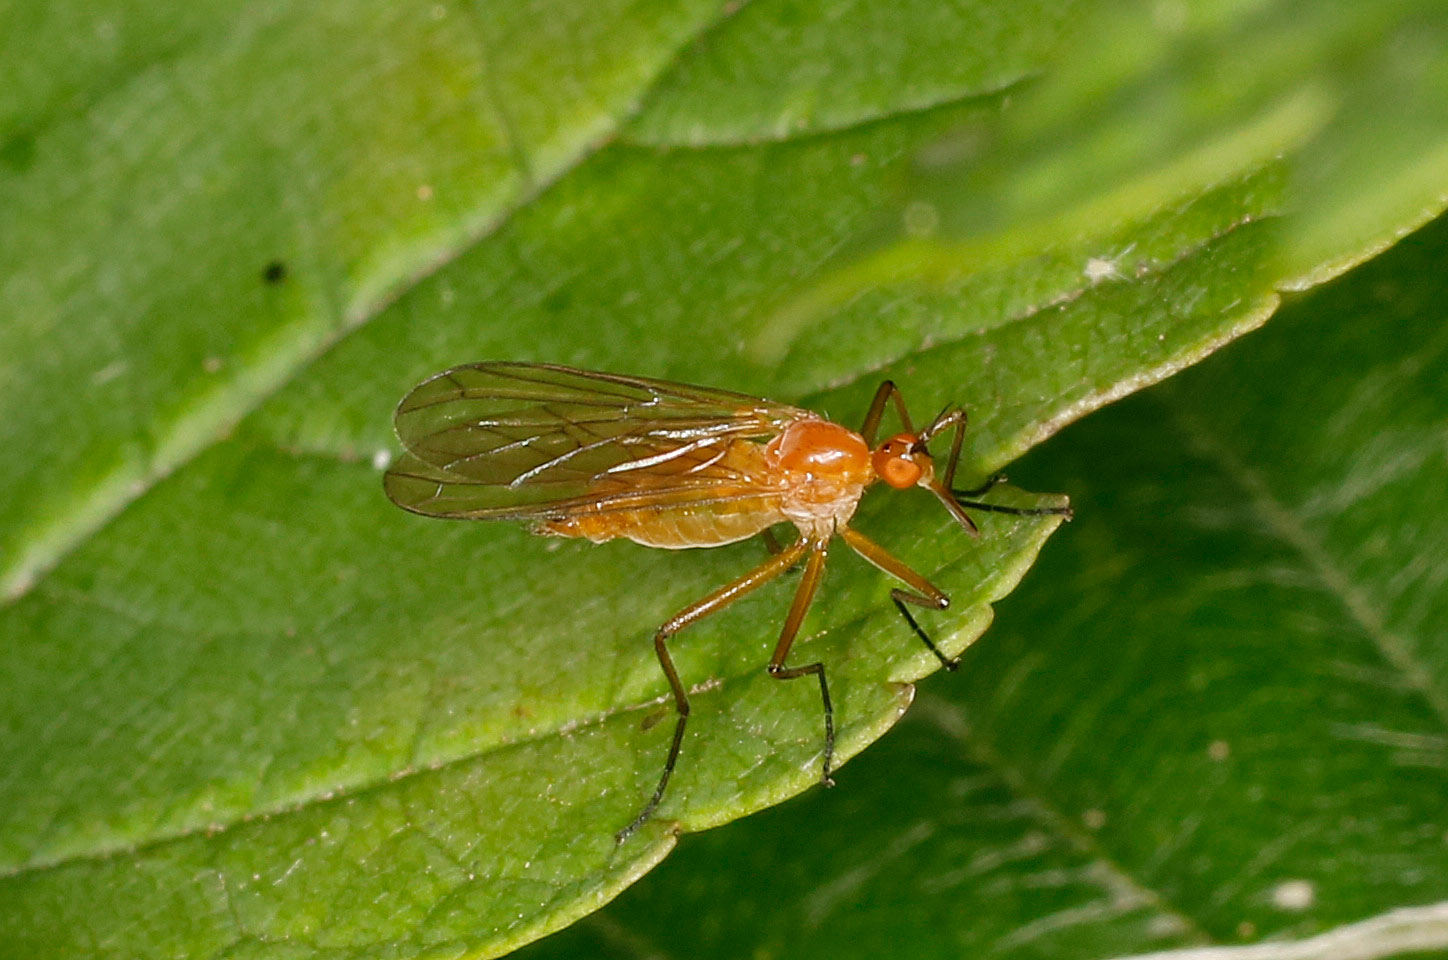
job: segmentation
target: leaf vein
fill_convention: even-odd
[[[1448,728],[1448,691],[1440,688],[1407,639],[1388,627],[1384,615],[1366,592],[1355,585],[1337,562],[1324,542],[1310,531],[1304,521],[1276,496],[1262,474],[1245,462],[1198,418],[1173,403],[1172,411],[1182,432],[1246,495],[1251,505],[1270,530],[1298,554],[1370,639],[1387,662],[1402,675],[1409,687],[1418,693],[1443,725]]]
[[[1101,842],[1084,827],[1078,827],[1071,818],[1030,785],[1025,774],[1010,764],[970,726],[958,708],[940,697],[927,693],[919,698],[919,709],[922,715],[943,732],[960,743],[976,762],[995,771],[1011,791],[1029,803],[1033,817],[1099,866],[1110,900],[1109,905],[1124,903],[1153,908],[1172,920],[1197,941],[1209,942],[1213,939],[1195,919],[1156,890],[1135,876],[1105,850]],[[1056,922],[1065,923],[1072,917],[1058,917]],[[1003,949],[1013,944],[1002,942],[997,948]]]

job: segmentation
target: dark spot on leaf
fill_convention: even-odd
[[[265,282],[273,285],[282,283],[286,279],[288,272],[286,264],[280,260],[273,260],[266,265],[262,273],[262,277]]]
[[[550,293],[542,302],[542,306],[551,313],[564,313],[569,307],[573,298],[572,294],[567,288],[559,288]]]
[[[25,172],[33,165],[36,153],[36,147],[34,138],[27,134],[19,133],[0,143],[0,164],[17,172]]]

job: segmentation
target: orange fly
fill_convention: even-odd
[[[673,738],[656,790],[635,819],[617,834],[620,843],[656,811],[678,758],[689,713],[689,700],[666,647],[670,636],[780,576],[802,560],[805,568],[766,671],[779,680],[813,676],[819,683],[824,712],[823,784],[830,785],[835,726],[823,662],[789,666],[787,657],[823,574],[829,545],[836,535],[873,565],[905,584],[891,598],[913,631],[948,669],[954,668],[912,616],[906,604],[942,611],[950,601],[940,589],[849,524],[865,489],[879,479],[895,489],[921,486],[934,494],[969,535],[979,533],[965,508],[1005,514],[1069,514],[1069,508],[1019,509],[973,501],[999,478],[972,492],[952,489],[967,415],[961,407],[948,408],[920,431],[913,428],[900,392],[888,379],[878,388],[859,433],[803,409],[728,391],[547,364],[498,362],[459,366],[422,382],[402,400],[395,414],[396,431],[406,451],[385,475],[389,499],[407,510],[439,518],[525,520],[536,533],[601,541],[623,537],[648,546],[672,549],[719,546],[763,533],[773,555],[753,570],[680,611],[657,630],[653,642],[678,712]],[[904,430],[876,445],[874,437],[892,400]],[[944,470],[938,473],[927,445],[947,431],[954,431]],[[768,528],[786,521],[798,527],[799,538],[782,549],[774,544]]]

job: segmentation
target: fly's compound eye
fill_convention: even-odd
[[[921,466],[913,459],[912,452],[916,439],[912,434],[901,434],[884,441],[873,455],[873,464],[876,474],[889,485],[897,489],[906,489],[917,484],[923,473]]]

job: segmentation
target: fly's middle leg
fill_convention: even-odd
[[[616,842],[622,843],[651,817],[660,805],[682,749],[690,707],[688,697],[668,650],[667,641],[680,630],[718,610],[778,577],[801,558],[809,547],[807,541],[801,540],[786,547],[749,573],[720,588],[676,614],[660,627],[654,637],[656,656],[669,683],[675,706],[676,720],[670,748],[658,783],[650,799],[634,819],[615,835]]]
[[[826,787],[835,785],[831,776],[835,739],[833,709],[823,662],[818,661],[800,666],[789,666],[785,662],[823,575],[827,553],[827,541],[819,541],[808,544],[810,551],[803,575],[767,669],[770,676],[776,679],[785,680],[808,676],[818,677],[824,715],[825,739],[822,764],[821,781]]]

